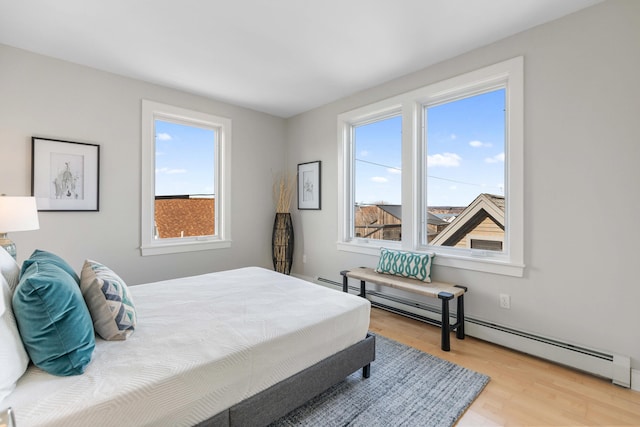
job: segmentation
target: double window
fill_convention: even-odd
[[[339,115],[338,121],[340,148],[340,200],[339,249],[374,254],[383,246],[436,253],[435,264],[520,276],[523,268],[522,156],[523,150],[523,58],[516,58]]]
[[[142,100],[142,239],[141,249],[143,255],[148,255],[218,248],[230,246],[228,203],[231,121],[225,118],[149,101]]]

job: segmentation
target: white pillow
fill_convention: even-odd
[[[20,268],[16,261],[4,248],[0,247],[0,270],[2,274],[6,280],[11,291],[12,294],[19,281]]]
[[[19,334],[12,308],[12,293],[6,280],[4,275],[0,275],[0,287],[2,288],[0,294],[0,365],[2,368],[0,371],[0,402],[11,393],[15,387],[15,383],[25,372],[29,363],[29,359]]]

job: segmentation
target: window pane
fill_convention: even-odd
[[[176,123],[155,119],[155,209],[154,213],[155,227],[155,238],[174,238],[200,236],[209,236],[217,234],[215,228],[215,146],[216,136],[214,130],[195,126]]]
[[[354,127],[354,142],[353,146],[354,166],[354,224],[353,237],[384,240],[401,240],[401,160],[402,138],[401,131],[402,124],[401,115],[384,119]]]
[[[494,243],[482,245],[482,250],[502,251],[505,231],[505,95],[505,88],[440,104],[426,107],[427,173],[426,181],[427,215],[426,234],[429,245],[480,249],[477,242],[485,240]]]

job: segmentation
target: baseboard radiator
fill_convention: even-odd
[[[605,353],[506,327],[474,318],[467,313],[465,315],[465,333],[470,336],[509,348],[612,380],[613,383],[627,388],[631,387],[631,376],[630,357]],[[387,293],[367,289],[367,295],[373,306],[431,324],[440,318],[441,311],[438,307],[426,305],[419,302]],[[315,281],[321,285],[342,290],[342,284],[332,280],[316,276]],[[357,294],[361,291],[354,286],[350,286],[350,292]],[[451,315],[455,318],[455,310]]]

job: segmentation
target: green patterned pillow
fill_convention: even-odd
[[[135,329],[137,320],[134,304],[126,284],[117,274],[107,267],[95,261],[85,260],[81,273],[80,290],[89,309],[95,330],[104,340],[125,340]]]
[[[431,282],[431,271],[432,260],[435,255],[434,253],[418,253],[403,251],[393,250],[382,248],[379,261],[375,271],[381,273],[400,276],[408,278],[417,279],[426,282]]]

